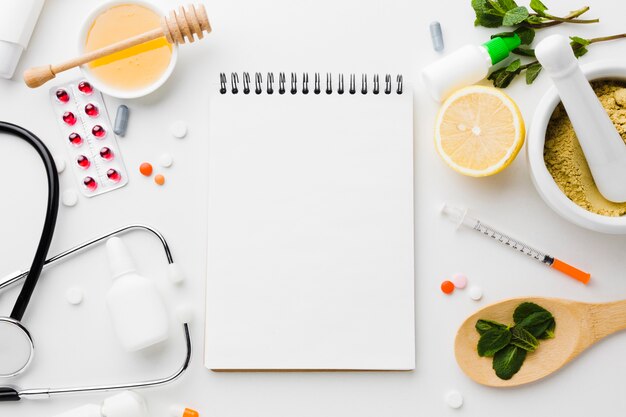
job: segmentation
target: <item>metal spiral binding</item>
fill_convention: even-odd
[[[391,74],[384,74],[384,90],[381,90],[380,74],[373,74],[371,89],[368,83],[368,77],[367,73],[362,73],[360,91],[364,95],[371,93],[377,95],[383,91],[386,96],[394,93],[398,95],[404,94],[403,75],[398,74],[395,79],[395,86]],[[322,91],[322,80],[319,72],[314,72],[313,77],[313,93],[317,95],[324,93],[328,95],[335,93],[341,95],[346,92],[343,73],[338,74],[337,79],[336,89],[333,88],[333,76],[330,72],[326,73],[325,87]],[[254,93],[258,95],[265,93],[269,95],[274,93],[274,87],[275,77],[273,72],[268,72],[264,85],[262,72],[255,72],[254,77]],[[226,73],[220,73],[220,85],[219,90],[220,94],[227,94],[229,90],[233,94],[239,94],[239,74],[234,72],[230,74],[230,85]],[[291,72],[289,76],[289,92],[293,95],[300,93],[305,95],[309,93],[309,73],[303,73],[301,86],[299,90],[298,79],[296,72]],[[251,93],[251,77],[249,72],[242,72],[242,92],[247,95]],[[287,75],[281,71],[278,75],[278,94],[282,95],[286,93]],[[350,73],[347,92],[352,95],[356,94],[357,90],[356,74]]]

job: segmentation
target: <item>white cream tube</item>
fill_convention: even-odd
[[[10,79],[13,75],[22,53],[27,47],[45,0],[0,0],[0,77]]]

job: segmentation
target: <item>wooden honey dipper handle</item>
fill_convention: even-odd
[[[48,65],[30,68],[24,72],[23,78],[27,86],[31,88],[39,87],[55,77],[59,73],[126,49],[163,37],[171,44],[183,44],[187,42],[191,43],[195,41],[194,34],[201,40],[204,36],[204,32],[210,33],[211,29],[205,7],[201,5],[191,5],[186,9],[181,6],[177,12],[172,10],[169,15],[161,18],[161,27],[135,36],[87,53],[75,58],[56,65]]]

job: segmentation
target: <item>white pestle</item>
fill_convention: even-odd
[[[598,99],[588,81],[579,66],[568,39],[561,35],[551,35],[539,43],[535,50],[536,57],[552,80],[556,88],[573,126],[598,189],[605,198],[614,202],[626,202],[626,145],[615,128],[606,111]]]

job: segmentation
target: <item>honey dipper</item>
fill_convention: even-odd
[[[204,36],[204,32],[210,33],[211,29],[205,7],[200,5],[189,5],[186,10],[182,5],[178,11],[172,10],[168,16],[163,16],[161,20],[161,26],[152,30],[87,53],[81,56],[56,65],[48,65],[30,68],[24,72],[23,78],[27,86],[31,88],[39,87],[55,77],[59,73],[126,49],[141,44],[163,37],[171,44],[183,44],[187,42],[194,43],[194,34],[201,40]]]

